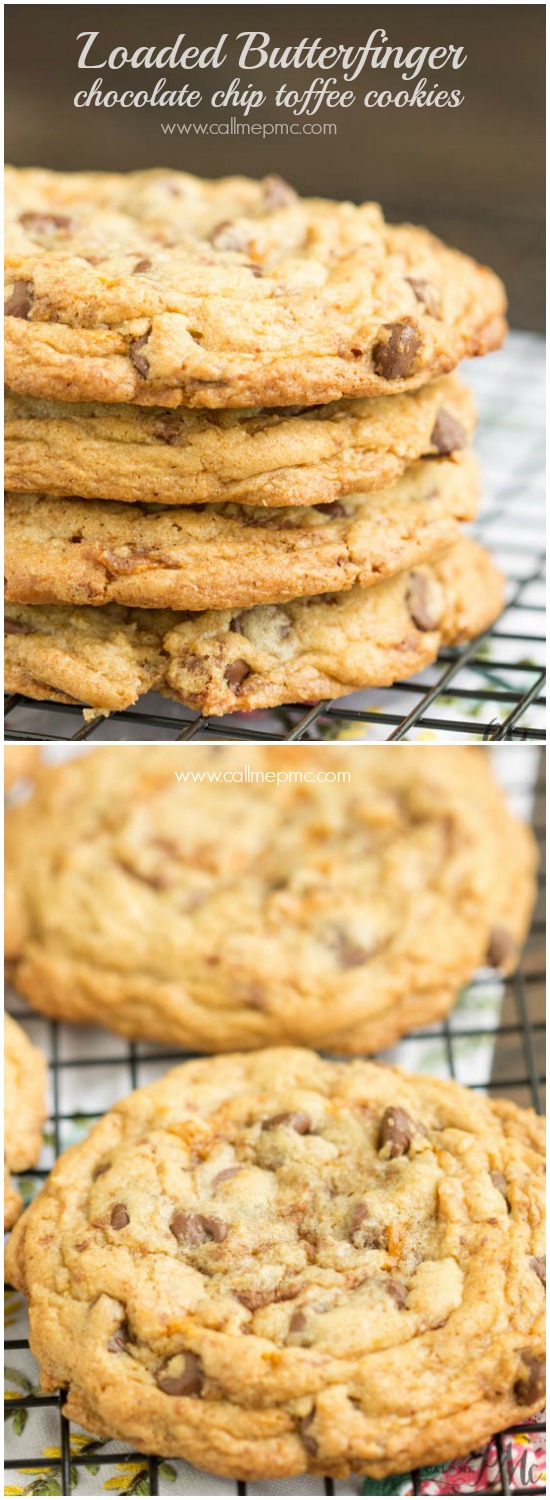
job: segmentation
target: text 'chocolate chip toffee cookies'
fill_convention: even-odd
[[[242,751],[227,746],[202,750],[195,781],[191,747],[139,747],[107,747],[43,772],[34,795],[6,815],[6,957],[15,986],[40,1012],[74,1022],[102,1024],[129,1037],[155,1039],[193,1050],[220,1051],[286,1042],[327,1047],[345,1053],[375,1052],[414,1027],[444,1015],[479,964],[510,970],[526,933],[534,897],[535,844],[530,833],[509,811],[482,749],[371,748],[362,756],[326,748],[302,750],[246,747],[251,780],[242,786]],[[294,778],[305,766],[312,774],[307,784]]]
[[[460,523],[476,517],[478,486],[469,447],[475,426],[471,396],[452,372],[460,358],[498,347],[505,333],[505,295],[497,276],[417,227],[386,225],[379,207],[302,199],[278,177],[201,182],[187,174],[159,171],[121,175],[7,171],[6,412],[6,688],[39,699],[81,705],[89,717],[128,707],[150,689],[212,716],[337,696],[398,681],[434,661],[441,644],[456,645],[487,629],[503,607],[503,579],[482,549],[461,540]]]
[[[544,1126],[532,1111],[474,1094],[451,1082],[408,1075],[367,1062],[330,1064],[309,1051],[278,1049],[189,1062],[121,1102],[95,1126],[87,1140],[65,1153],[11,1237],[7,1259],[8,1278],[29,1298],[31,1339],[43,1390],[64,1389],[66,1414],[96,1436],[120,1439],[141,1451],[181,1457],[216,1474],[244,1479],[273,1479],[305,1473],[343,1477],[353,1471],[378,1478],[467,1453],[506,1425],[525,1421],[544,1401]]]

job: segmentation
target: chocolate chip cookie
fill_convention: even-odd
[[[353,1053],[377,1051],[411,1029],[445,1014],[480,963],[511,969],[527,928],[534,895],[535,850],[531,835],[508,811],[483,749],[370,747],[362,756],[325,746],[258,748],[221,748],[158,746],[99,748],[94,754],[43,773],[33,798],[8,812],[6,820],[7,957],[16,986],[39,1011],[80,1023],[100,1023],[126,1036],[153,1038],[194,1050],[219,1051],[288,1041]],[[205,780],[180,782],[175,773],[196,770]],[[243,788],[243,763],[269,782],[251,777]],[[291,777],[305,767],[311,773],[308,784]],[[325,785],[325,771],[341,776]]]
[[[8,792],[19,780],[28,779],[34,774],[38,766],[40,758],[40,752],[38,746],[21,744],[23,745],[4,746],[4,791]]]
[[[62,1155],[41,1193],[17,1225],[8,1249],[7,1273],[29,1298],[31,1341],[44,1390],[64,1389],[66,1416],[99,1437],[119,1439],[140,1451],[182,1458],[222,1476],[251,1480],[360,1473],[377,1478],[462,1455],[541,1408],[544,1397],[544,1128],[537,1115],[504,1100],[490,1100],[451,1083],[366,1063],[334,1064],[302,1050],[277,1050],[190,1062],[121,1102],[93,1128],[88,1140]]]
[[[46,1116],[45,1097],[46,1064],[41,1054],[31,1043],[23,1030],[9,1014],[4,1013],[4,1229],[11,1227],[21,1211],[23,1201],[11,1180],[10,1173],[22,1171],[36,1165],[42,1146],[42,1125]]]
[[[475,515],[478,486],[477,468],[472,455],[464,453],[459,459],[426,460],[413,466],[389,489],[309,507],[266,508],[234,505],[158,508],[21,493],[6,494],[4,537],[5,598],[20,603],[97,605],[113,602],[134,607],[185,610],[246,608],[263,603],[275,604],[307,595],[351,589],[355,583],[365,588],[434,556],[461,538],[459,522]]]
[[[367,589],[357,585],[345,591],[304,598],[281,605],[259,605],[245,611],[232,609],[191,613],[149,609],[129,609],[109,603],[100,607],[10,604],[5,617],[5,688],[35,699],[82,704],[102,714],[127,707],[151,689],[211,716],[346,695],[359,689],[402,681],[435,660],[441,645],[457,643],[476,636],[493,622],[503,607],[503,578],[487,553],[470,538],[463,538],[444,554]]]
[[[61,400],[223,408],[324,402],[346,397],[394,394],[417,387],[454,368],[463,355],[480,355],[500,344],[505,332],[505,293],[499,278],[466,256],[448,248],[422,228],[387,225],[379,207],[301,198],[276,176],[259,182],[236,177],[210,181],[163,170],[123,174],[73,173],[14,168],[7,173],[5,377],[8,386],[18,393]]]
[[[200,411],[48,401],[7,394],[5,408],[5,474],[8,489],[130,502],[184,505],[219,501],[258,506],[314,505],[332,503],[350,492],[382,489],[394,483],[406,467],[426,455],[445,456],[460,451],[472,440],[475,413],[470,393],[455,376],[446,376],[406,395],[341,402],[301,409]]]

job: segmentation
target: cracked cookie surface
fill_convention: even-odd
[[[113,502],[55,498],[43,494],[6,493],[4,519],[5,599],[19,603],[97,605],[114,602],[132,607],[195,610],[275,604],[302,596],[369,586],[436,555],[461,537],[459,521],[474,518],[478,491],[477,466],[471,454],[461,454],[459,462],[449,459],[427,460],[412,467],[390,489],[366,495],[351,495],[327,505],[270,509],[226,504],[153,510],[150,506],[130,508]]]
[[[406,467],[426,455],[445,456],[463,449],[474,435],[474,411],[471,393],[455,376],[446,376],[406,395],[341,402],[301,409],[203,411],[47,401],[7,393],[5,404],[5,482],[8,489],[129,502],[179,505],[221,501],[263,506],[310,505],[333,502],[350,492],[383,488],[395,482]]]
[[[5,689],[37,699],[83,704],[92,710],[106,712],[131,706],[142,693],[154,690],[207,714],[220,715],[282,704],[343,696],[361,688],[386,685],[403,680],[434,661],[442,644],[455,644],[477,635],[492,623],[503,607],[504,580],[487,552],[467,536],[439,556],[366,589],[357,584],[346,591],[243,610],[225,609],[193,613],[125,607],[113,604],[90,606],[9,604],[5,617]]]
[[[42,1126],[46,1116],[45,1095],[46,1065],[41,1053],[30,1041],[21,1027],[6,1011],[4,1017],[4,1229],[10,1228],[22,1210],[22,1200],[11,1179],[11,1173],[23,1171],[35,1165],[39,1157],[42,1145]]]
[[[402,392],[453,369],[461,358],[499,347],[505,332],[505,293],[497,276],[418,227],[387,225],[378,206],[301,199],[275,176],[261,182],[235,177],[213,182],[163,170],[122,175],[7,169],[5,380],[11,389],[32,396],[145,405],[227,407],[287,405]]]
[[[153,1038],[191,1049],[214,1051],[289,1041],[347,1052],[376,1051],[412,1028],[447,1012],[462,986],[483,962],[510,970],[525,934],[534,897],[535,848],[531,834],[510,814],[481,749],[370,748],[362,758],[326,747],[307,747],[307,766],[314,772],[352,770],[350,783],[273,784],[275,772],[297,770],[303,758],[292,749],[247,747],[246,761],[254,771],[272,774],[268,788],[259,780],[243,786],[207,778],[242,771],[243,749],[200,750],[192,763],[207,779],[183,785],[175,776],[190,763],[179,747],[127,748],[107,749],[43,774],[33,798],[6,814],[6,954],[15,985],[39,1011],[77,1022],[103,1024],[128,1036]]]
[[[304,1473],[342,1477],[353,1471],[379,1477],[464,1454],[509,1424],[522,1422],[544,1404],[544,1128],[532,1111],[469,1092],[455,1084],[366,1063],[333,1064],[303,1050],[276,1050],[188,1063],[123,1101],[58,1161],[47,1183],[14,1232],[8,1251],[7,1274],[30,1298],[31,1341],[44,1390],[66,1387],[66,1415],[98,1436],[119,1438],[141,1451],[178,1456],[212,1472],[241,1479],[271,1479]]]

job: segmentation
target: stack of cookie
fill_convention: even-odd
[[[158,171],[118,176],[25,170],[8,173],[6,373],[9,390],[6,427],[6,687],[35,698],[81,703],[95,713],[124,708],[151,688],[211,715],[337,696],[403,679],[433,661],[440,646],[474,636],[500,613],[503,581],[485,551],[459,531],[475,515],[478,483],[469,445],[475,424],[471,397],[452,372],[460,358],[496,348],[505,334],[505,294],[497,277],[416,227],[388,227],[377,207],[302,200],[279,179],[202,182],[188,175]]]

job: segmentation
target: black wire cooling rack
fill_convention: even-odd
[[[441,1023],[410,1035],[409,1043],[431,1041],[436,1046],[448,1076],[475,1089],[511,1096],[520,1106],[531,1106],[539,1113],[544,1111],[545,882],[543,862],[545,838],[544,759],[542,755],[533,821],[541,852],[537,901],[529,937],[516,972],[502,983],[503,997],[499,1025],[477,1024],[476,1016],[483,1013],[483,987],[491,983],[483,972],[475,976],[470,987],[481,1002],[462,1021],[460,1009]],[[136,1464],[135,1487],[110,1488],[109,1493],[172,1494],[212,1493],[219,1488],[222,1494],[361,1494],[361,1480],[342,1483],[328,1479],[318,1481],[319,1488],[313,1492],[310,1482],[297,1480],[262,1486],[201,1484],[195,1470],[186,1470],[192,1477],[188,1484],[179,1464],[176,1486],[162,1484],[162,1457],[144,1458],[140,1453],[121,1451],[119,1445],[104,1444],[73,1450],[70,1422],[62,1414],[63,1394],[56,1395],[24,1394],[8,1401],[9,1417],[18,1409],[51,1408],[56,1414],[56,1432],[51,1440],[61,1456],[45,1457],[19,1451],[16,1458],[6,1460],[7,1475],[17,1470],[19,1480],[25,1482],[24,1469],[47,1475],[56,1488],[23,1489],[23,1493],[73,1495],[78,1489],[78,1472],[92,1461],[100,1470],[123,1463]],[[75,1061],[63,1041],[67,1029],[54,1022],[43,1022],[49,1042],[53,1108],[51,1118],[55,1157],[64,1147],[67,1131],[82,1116],[63,1111],[63,1079],[67,1072],[82,1067],[101,1070],[124,1067],[125,1075],[120,1092],[143,1084],[142,1070],[151,1064],[161,1072],[190,1055],[171,1051],[160,1051],[112,1038],[112,1050]],[[515,1434],[528,1434],[534,1442],[546,1431],[542,1420],[529,1420],[505,1430],[472,1457],[475,1471],[481,1480],[475,1494],[540,1495],[547,1493],[541,1475],[529,1472],[529,1467],[518,1463],[512,1447]],[[487,1076],[480,1078],[467,1071],[458,1043],[464,1038],[477,1040],[476,1057],[483,1048],[488,1060]],[[411,1475],[414,1495],[431,1493],[421,1470]],[[20,1003],[11,1010],[18,1021],[37,1022],[36,1014]],[[30,1348],[27,1339],[6,1339],[7,1354]],[[471,1474],[465,1488],[452,1488],[451,1494],[471,1494]],[[39,1181],[47,1176],[49,1167],[32,1172]],[[86,1121],[101,1117],[102,1110],[86,1115]]]

